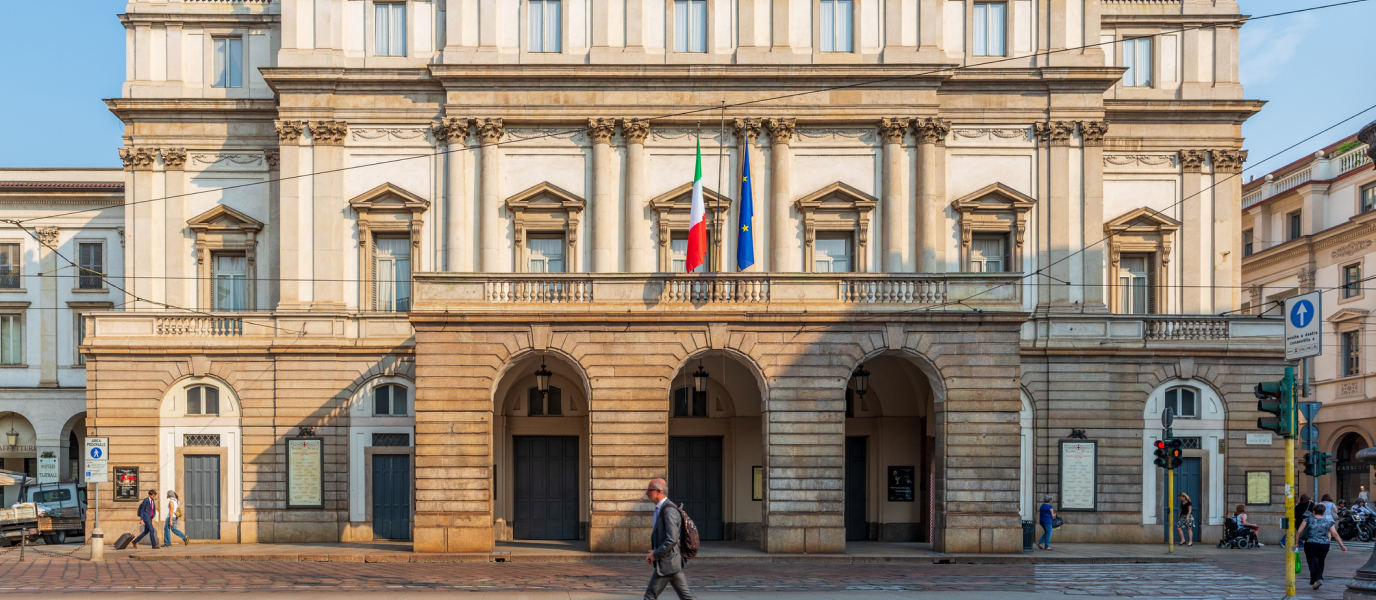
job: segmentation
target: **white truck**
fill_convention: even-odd
[[[20,536],[26,536],[31,544],[41,538],[49,545],[65,543],[68,537],[85,536],[86,485],[72,482],[60,483],[37,483],[37,479],[26,477],[21,473],[7,471],[2,473],[20,485],[20,501],[9,508],[0,509],[0,545],[7,546],[19,543]]]

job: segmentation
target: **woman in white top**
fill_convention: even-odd
[[[182,539],[184,545],[189,545],[189,540],[185,534],[177,528],[177,522],[180,515],[180,501],[178,496],[175,491],[169,490],[166,495],[168,502],[168,508],[165,519],[164,544],[169,545],[172,532]]]

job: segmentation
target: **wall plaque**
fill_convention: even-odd
[[[139,467],[114,467],[115,477],[115,482],[114,501],[121,501],[136,502],[140,500],[139,495]]]
[[[1267,505],[1271,504],[1271,471],[1248,471],[1246,474],[1246,504],[1251,505]]]
[[[60,477],[59,462],[55,452],[49,451],[45,451],[39,456],[37,466],[37,476],[39,484],[46,483],[54,483],[58,482]]]
[[[1097,511],[1097,441],[1089,440],[1060,440],[1060,511]]]
[[[907,502],[915,502],[915,466],[889,466],[888,471],[888,501]]]
[[[1269,446],[1273,444],[1273,434],[1269,432],[1265,433],[1250,433],[1246,434],[1246,445],[1264,445]]]
[[[762,466],[752,466],[752,501],[762,501],[763,497],[763,473]]]
[[[294,437],[287,439],[287,478],[288,488],[287,509],[323,509],[323,439]]]

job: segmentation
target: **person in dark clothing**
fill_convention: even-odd
[[[1281,548],[1285,547],[1289,531],[1288,526],[1297,526],[1305,518],[1312,516],[1312,510],[1313,502],[1306,494],[1302,494],[1298,502],[1295,503],[1293,514],[1290,515],[1290,521],[1289,525],[1282,523],[1282,531]],[[1298,538],[1296,542],[1296,547],[1301,546]]]
[[[1325,560],[1330,548],[1330,540],[1336,540],[1345,554],[1347,549],[1337,532],[1335,521],[1326,514],[1330,511],[1322,504],[1316,504],[1313,508],[1313,516],[1306,518],[1297,531],[1297,540],[1303,540],[1306,558],[1310,573],[1311,588],[1317,590],[1323,585]]]
[[[1053,497],[1049,494],[1044,496],[1044,502],[1040,505],[1038,513],[1039,519],[1039,523],[1043,529],[1044,533],[1038,542],[1037,547],[1048,551],[1052,550],[1050,543],[1056,511],[1052,503]]]
[[[1179,494],[1180,508],[1176,522],[1176,527],[1185,546],[1192,546],[1193,531],[1195,524],[1195,518],[1192,501],[1188,495],[1183,492]]]
[[[137,549],[137,543],[146,536],[150,538],[153,549],[159,549],[158,539],[156,531],[152,523],[156,518],[158,512],[157,499],[157,492],[154,490],[148,490],[148,496],[139,505],[137,513],[143,524],[143,530],[138,537],[133,540],[132,546]]]
[[[647,485],[646,496],[655,506],[654,515],[652,519],[652,549],[647,553],[646,562],[654,566],[654,571],[644,596],[644,600],[656,600],[666,587],[671,584],[680,600],[694,600],[683,570],[687,563],[679,549],[680,530],[683,524],[683,520],[676,507],[667,497],[667,483],[662,479],[654,479]]]

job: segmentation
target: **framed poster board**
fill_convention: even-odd
[[[1058,510],[1065,511],[1097,511],[1097,440],[1060,440],[1060,506]]]
[[[1246,471],[1246,505],[1268,505],[1272,503],[1271,498],[1271,471]]]
[[[762,466],[752,466],[752,501],[762,501],[763,483],[763,475]]]
[[[323,439],[318,437],[291,437],[286,439],[287,449],[287,509],[323,509]]]
[[[889,466],[888,471],[887,483],[888,489],[888,501],[895,502],[915,502],[915,466]]]
[[[140,500],[139,495],[139,467],[118,467],[114,467],[115,477],[114,501],[137,502]]]

